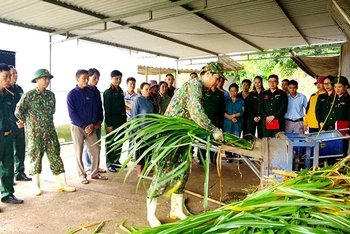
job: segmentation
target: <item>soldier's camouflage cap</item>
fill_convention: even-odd
[[[343,76],[339,76],[341,77],[336,77],[333,82],[333,84],[335,84],[340,83],[344,85],[348,85],[349,87],[349,83],[347,78]]]
[[[207,65],[202,68],[202,71],[211,71],[209,72],[219,74],[219,76],[226,80],[228,79],[224,76],[223,71],[223,64],[216,62],[210,62],[206,64]]]
[[[50,79],[54,77],[53,76],[47,69],[40,69],[36,71],[33,78],[31,82],[34,83],[36,83],[36,79],[40,77],[49,77]]]

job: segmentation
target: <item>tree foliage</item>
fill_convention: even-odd
[[[288,48],[265,50],[269,53],[265,53],[256,55],[249,55],[249,60],[241,62],[245,69],[238,72],[237,81],[238,82],[244,79],[251,79],[257,75],[261,76],[266,80],[270,74],[275,74],[279,75],[282,79],[290,77],[294,74],[300,70],[290,57],[289,50],[298,51],[295,55],[324,56],[331,55],[335,55],[340,53],[340,48],[320,48],[321,46],[316,46],[310,47],[302,47]],[[241,56],[242,59],[248,59],[248,55],[243,55],[245,56]],[[232,76],[232,73],[228,73],[227,75]],[[299,50],[307,48],[307,50]],[[322,45],[323,47],[326,45]],[[284,51],[286,52],[279,52]]]

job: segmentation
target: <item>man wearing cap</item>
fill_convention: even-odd
[[[13,147],[11,127],[11,119],[13,118],[11,114],[12,98],[13,95],[6,89],[10,82],[10,69],[7,64],[1,63],[0,66],[0,181],[1,201],[5,203],[16,204],[23,203],[23,200],[17,198],[13,195],[14,191],[13,185],[14,173],[14,166]]]
[[[220,76],[224,77],[223,72],[222,65],[215,62],[211,62],[203,67],[200,77],[194,78],[189,80],[178,89],[171,100],[169,105],[165,113],[166,116],[175,117],[180,117],[192,120],[193,121],[208,131],[212,132],[215,140],[223,140],[223,134],[221,130],[212,124],[210,120],[206,114],[202,105],[203,93],[203,89],[213,87],[217,82]],[[150,185],[147,201],[147,216],[150,226],[155,227],[161,224],[155,215],[157,204],[157,197],[161,195],[176,184],[180,185],[171,197],[171,206],[170,217],[172,218],[185,219],[186,217],[182,210],[183,198],[185,187],[189,174],[189,168],[184,174],[180,175],[156,191],[152,188],[159,182],[158,177],[170,172],[180,164],[184,162],[190,158],[187,152],[180,146],[170,160],[164,161],[158,161],[157,165],[151,186]],[[154,198],[151,201],[151,194],[154,194]]]
[[[42,159],[45,152],[46,152],[52,173],[54,174],[58,183],[58,191],[72,192],[76,189],[73,187],[67,186],[66,182],[64,166],[60,154],[60,146],[53,121],[53,115],[55,112],[55,97],[54,93],[47,89],[53,77],[47,69],[38,69],[35,73],[31,82],[36,83],[37,87],[34,89],[29,91],[22,96],[16,107],[15,115],[18,119],[18,126],[22,128],[24,123],[27,127],[26,136],[28,140],[28,154],[31,160],[30,173],[33,177],[33,193],[38,196],[41,194],[40,183],[40,174],[42,170]]]
[[[152,100],[153,106],[154,108],[153,113],[159,113],[160,106],[159,108],[160,100],[160,96],[158,92],[159,88],[159,85],[158,85],[156,80],[150,80],[149,84],[150,86],[150,97],[149,95],[151,102]]]
[[[104,91],[103,95],[105,115],[105,119],[106,135],[119,127],[126,122],[127,117],[126,114],[126,108],[125,104],[124,93],[120,86],[122,78],[122,73],[117,70],[113,70],[110,75],[111,77],[111,83],[108,89]],[[106,138],[106,166],[110,172],[117,172],[116,167],[120,168],[121,164],[119,160],[121,153],[121,149],[111,151],[113,142],[112,141],[113,136],[112,135]]]
[[[274,74],[269,76],[268,81],[269,89],[263,91],[263,93],[260,98],[260,111],[263,122],[263,137],[273,137],[279,132],[284,131],[285,127],[285,122],[284,115],[287,109],[288,99],[286,93],[282,90],[277,87],[278,83],[278,76]],[[272,124],[276,120],[278,120],[274,123],[278,123],[278,127],[277,125],[273,126],[277,128],[273,129],[267,129],[267,124]]]
[[[318,122],[316,116],[316,111],[315,111],[317,100],[319,95],[324,93],[325,92],[323,82],[324,84],[324,76],[319,76],[314,84],[316,85],[317,90],[318,91],[311,95],[306,109],[306,113],[304,117],[304,131],[309,131],[309,133],[318,132],[318,126],[319,128]]]
[[[14,115],[16,105],[19,101],[23,93],[23,89],[18,85],[16,84],[18,76],[17,71],[15,67],[10,65],[10,70],[11,76],[10,85],[8,86],[8,90],[13,93],[12,100],[13,103],[11,111],[13,117],[12,126],[12,134],[14,150],[15,170],[15,177],[16,181],[31,181],[32,179],[26,176],[25,171],[25,163],[24,165],[25,157],[25,135],[24,128],[18,128],[16,121],[18,120]]]

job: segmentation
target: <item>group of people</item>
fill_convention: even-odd
[[[121,167],[120,158],[121,149],[115,149],[112,139],[115,134],[109,134],[129,120],[144,117],[151,113],[155,113],[190,119],[213,134],[214,139],[223,141],[223,131],[239,136],[249,134],[259,137],[273,137],[279,132],[303,133],[307,130],[311,132],[335,129],[337,121],[349,119],[349,95],[346,91],[349,85],[346,77],[318,77],[315,83],[317,89],[308,102],[305,95],[298,93],[298,82],[294,80],[282,80],[282,89],[278,88],[279,77],[273,74],[268,77],[268,89],[264,90],[262,77],[256,76],[253,80],[253,90],[250,92],[251,81],[247,79],[242,81],[242,92],[237,84],[231,84],[227,92],[223,87],[226,79],[223,73],[223,66],[215,61],[204,66],[199,75],[192,73],[191,79],[178,89],[174,88],[174,75],[168,74],[165,80],[158,83],[156,81],[144,82],[140,85],[140,94],[135,93],[136,79],[132,77],[126,79],[127,88],[125,92],[121,89],[122,73],[116,69],[111,72],[111,84],[103,93],[102,99],[97,86],[100,76],[98,69],[80,70],[76,72],[77,85],[67,94],[67,103],[71,124],[71,131],[76,158],[78,174],[83,184],[89,184],[88,175],[92,179],[107,180],[107,177],[100,174],[107,172],[100,167],[100,145],[95,143],[101,138],[101,126],[104,121],[106,132],[106,167],[111,172],[116,172],[118,167]],[[50,163],[50,168],[57,179],[59,191],[73,192],[76,188],[66,185],[63,163],[60,154],[60,147],[53,122],[53,115],[55,111],[55,94],[47,89],[53,76],[47,69],[40,69],[35,72],[32,82],[38,86],[25,94],[15,83],[9,81],[18,77],[7,64],[0,64],[0,161],[2,202],[18,204],[24,201],[14,197],[13,180],[32,180],[24,174],[24,134],[23,127],[26,126],[26,136],[28,140],[28,152],[31,167],[29,171],[34,183],[34,195],[41,195],[40,178],[43,153],[46,152]],[[183,219],[187,217],[182,210],[183,195],[189,171],[161,188],[153,199],[147,198],[147,218],[151,226],[161,225],[155,214],[157,203],[157,197],[163,194],[172,184],[181,183],[171,198],[171,217]],[[159,175],[168,171],[188,158],[180,148],[167,162],[158,162],[154,177],[154,183]],[[136,172],[141,173],[144,162],[140,161]],[[138,149],[136,160],[142,153],[142,149]],[[16,160],[16,176],[14,172],[14,160]],[[14,151],[13,145],[21,145]],[[151,184],[150,191],[154,192]],[[23,151],[19,157],[17,153]]]
[[[60,192],[74,192],[75,188],[67,185],[66,183],[64,166],[60,154],[60,146],[53,121],[53,115],[55,111],[55,97],[54,93],[47,89],[53,77],[47,69],[40,69],[36,71],[31,82],[36,84],[36,88],[25,93],[16,83],[17,79],[17,72],[15,68],[1,62],[0,67],[0,158],[1,184],[0,188],[1,192],[1,201],[6,203],[15,204],[20,204],[24,201],[14,196],[14,178],[17,181],[29,181],[33,180],[33,192],[36,196],[41,194],[40,183],[40,174],[42,170],[42,159],[45,151],[49,160],[51,170],[57,181],[57,190]],[[27,177],[24,171],[25,146],[24,125],[27,127],[25,132],[28,142],[28,154],[30,157],[30,167],[29,172],[32,178]],[[16,174],[14,168],[16,166]]]
[[[53,121],[56,102],[54,93],[47,89],[53,76],[47,69],[38,69],[30,82],[36,83],[36,88],[25,93],[21,87],[16,84],[18,76],[16,68],[6,64],[0,64],[0,145],[1,201],[13,204],[19,204],[24,202],[14,196],[14,181],[33,181],[33,194],[38,196],[42,193],[40,185],[40,174],[42,170],[42,159],[45,152],[48,157],[51,171],[56,177],[58,184],[58,191],[74,192],[76,188],[66,185],[64,165],[60,156],[60,146]],[[88,184],[87,174],[92,179],[105,180],[109,178],[100,174],[108,172],[100,167],[100,145],[95,143],[101,138],[101,127],[104,122],[107,135],[129,120],[143,116],[147,113],[155,113],[164,114],[171,98],[174,94],[174,77],[171,73],[166,76],[166,81],[161,81],[158,85],[155,81],[141,83],[141,95],[135,93],[136,78],[130,77],[126,80],[127,88],[125,92],[121,89],[122,73],[117,70],[111,71],[111,85],[104,91],[102,99],[97,86],[101,74],[95,67],[88,70],[77,70],[76,75],[76,86],[67,94],[67,104],[69,116],[71,120],[71,132],[76,158],[78,173],[81,183]],[[111,172],[117,172],[117,168],[121,167],[120,158],[121,149],[114,149],[112,140],[114,135],[110,134],[106,140],[106,168]],[[30,161],[29,178],[25,173],[24,165],[26,144],[26,137],[28,142],[27,148]],[[142,161],[138,169],[139,173],[142,167]]]

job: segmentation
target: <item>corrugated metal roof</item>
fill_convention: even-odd
[[[334,24],[328,12],[327,7],[329,0],[278,0],[208,0],[206,8],[203,0],[127,0],[61,0],[15,0],[1,0],[0,5],[0,22],[11,23],[17,25],[28,26],[46,31],[66,31],[71,27],[80,26],[73,30],[68,30],[72,34],[125,48],[133,49],[156,54],[166,55],[179,58],[226,54],[236,52],[244,52],[265,49],[278,48],[312,44],[317,44],[344,41],[344,37]],[[105,25],[101,22],[88,26],[81,26],[87,23],[94,23],[99,20],[120,15],[112,22],[107,23],[107,29],[126,24],[128,27],[114,29],[107,32],[103,31]],[[150,16],[148,10],[156,8],[152,13],[153,20],[148,21]],[[180,2],[186,2],[186,5],[174,6]],[[99,34],[89,34],[92,32],[99,32]],[[137,25],[127,25],[133,22]]]

